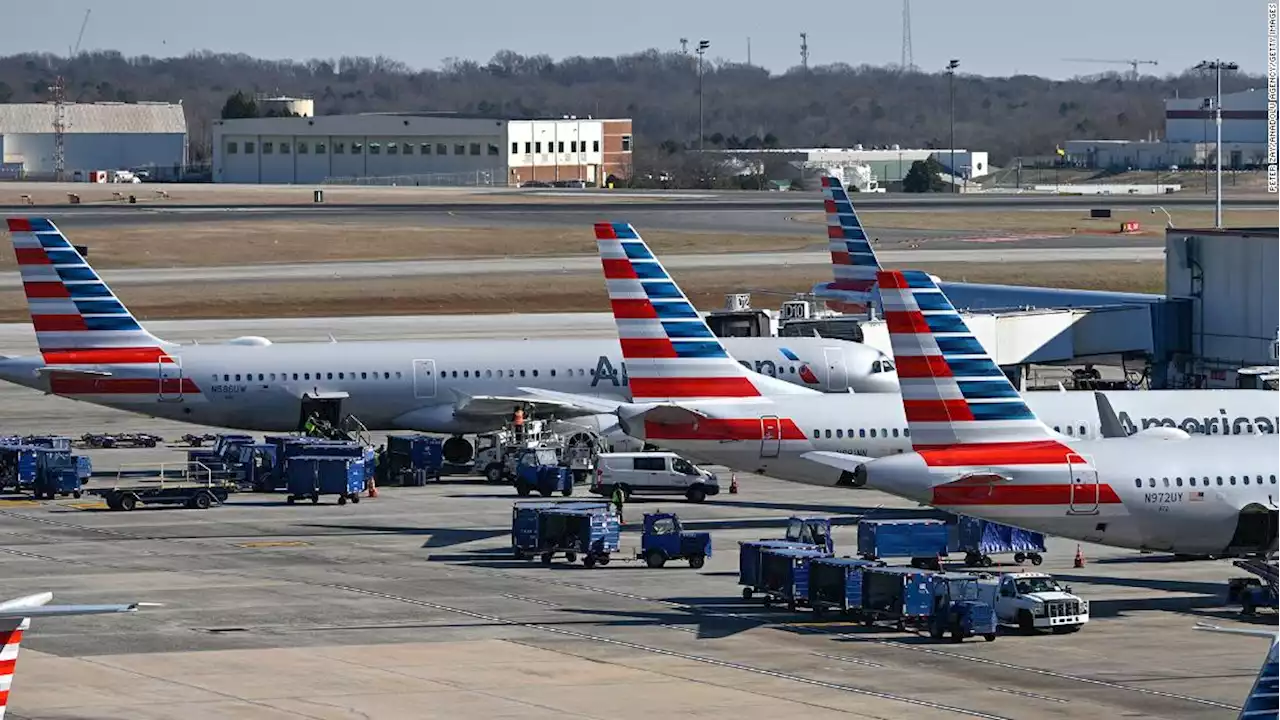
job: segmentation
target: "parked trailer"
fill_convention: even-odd
[[[1042,553],[1046,552],[1045,541],[1043,534],[969,516],[959,516],[950,536],[955,540],[948,543],[948,550],[953,553],[964,553],[966,566],[990,567],[995,563],[990,555],[1003,554],[1013,554],[1014,563],[1022,564],[1028,560],[1037,567],[1043,563]]]
[[[225,502],[236,486],[220,481],[169,480],[162,476],[152,481],[140,481],[129,484],[118,484],[111,488],[87,490],[89,494],[101,496],[106,502],[109,509],[117,511],[132,511],[139,505],[180,505],[187,508],[203,510]]]
[[[564,502],[537,501],[515,503],[513,507],[512,532],[513,554],[518,559],[531,559],[539,556],[543,564],[549,565],[557,554],[563,554],[568,562],[575,562],[580,555],[585,567],[609,564],[612,553],[618,552],[620,540],[620,525],[618,517],[607,504],[596,502]]]
[[[769,608],[776,602],[785,603],[787,609],[793,611],[808,604],[810,573],[810,561],[827,556],[826,550],[821,548],[766,548],[761,552],[760,567],[760,590],[764,597],[764,605]]]
[[[863,559],[874,560],[885,558],[911,558],[912,567],[938,569],[938,558],[948,553],[949,535],[946,523],[940,520],[924,519],[864,519],[858,523],[858,553]]]
[[[846,615],[860,616],[864,604],[863,569],[869,566],[883,566],[883,563],[855,558],[838,558],[830,557],[811,559],[809,570],[809,592],[808,603],[816,615],[821,615],[828,611],[836,611]]]
[[[384,476],[389,484],[408,486],[424,486],[428,479],[440,480],[443,473],[444,461],[443,450],[444,442],[442,438],[418,434],[411,435],[388,435],[386,442],[386,448]]]
[[[784,540],[761,540],[757,541],[739,541],[739,585],[743,585],[742,598],[748,600],[756,594],[765,592],[761,576],[762,556],[765,551],[771,549],[788,549],[819,550],[829,555],[824,547],[811,544]]]
[[[88,447],[107,449],[119,447],[146,448],[153,448],[164,442],[162,437],[148,433],[85,433],[80,438],[80,443]]]
[[[338,456],[307,456],[289,458],[286,493],[286,502],[293,504],[296,500],[309,498],[315,504],[322,495],[337,495],[337,505],[345,505],[349,499],[353,503],[360,503],[360,494],[366,489],[366,471],[364,459]]]

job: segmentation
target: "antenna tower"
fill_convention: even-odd
[[[807,42],[807,33],[803,32],[799,34],[801,39],[800,54],[803,68],[806,72],[809,67],[809,48]]]
[[[54,180],[60,182],[64,180],[66,159],[65,152],[65,134],[67,129],[66,114],[66,96],[65,81],[63,75],[57,75],[54,85],[50,89],[53,98],[54,110],[53,130],[54,136],[53,163]]]
[[[900,62],[900,70],[905,72],[915,69],[913,57],[911,21],[910,0],[903,0],[902,5],[902,42]]]
[[[688,50],[687,48],[689,40],[683,37],[679,39],[682,54],[688,55]]]

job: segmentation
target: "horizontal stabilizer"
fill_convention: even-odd
[[[76,367],[72,366],[46,366],[35,369],[36,374],[45,375],[56,373],[63,375],[85,377],[108,377],[112,376],[112,372],[97,369]]]
[[[6,619],[57,616],[103,614],[136,612],[143,603],[87,605],[48,605],[54,596],[50,591],[17,598],[0,604],[0,618]]]

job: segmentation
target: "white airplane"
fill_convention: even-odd
[[[408,430],[454,434],[497,430],[520,403],[562,418],[576,414],[569,408],[520,393],[518,385],[534,383],[565,392],[628,399],[629,378],[616,339],[572,339],[271,343],[264,338],[239,338],[224,344],[176,345],[148,333],[69,241],[45,218],[10,218],[8,222],[41,355],[0,358],[0,379],[69,398],[152,416],[205,425],[260,431],[293,431],[314,412],[335,424],[353,414],[370,430]],[[725,341],[737,361],[786,381],[830,392],[895,392],[898,384],[886,354],[854,342],[818,338],[733,338]],[[446,456],[457,463],[470,459],[473,448],[458,437],[446,446]],[[614,420],[588,417],[576,422],[600,432]]]
[[[4,718],[12,685],[22,635],[30,626],[30,618],[77,615],[109,614],[135,612],[141,607],[152,605],[145,603],[110,605],[48,605],[53,596],[49,591],[0,602],[0,720]]]
[[[626,434],[702,461],[788,480],[826,485],[858,483],[857,475],[808,462],[801,456],[812,451],[830,451],[872,457],[908,452],[913,448],[900,396],[887,394],[849,396],[818,393],[755,373],[735,363],[631,225],[602,223],[595,226],[607,284],[631,381],[632,402],[587,397],[526,386],[524,392],[598,413],[614,413]],[[1113,406],[1141,424],[1175,425],[1185,418],[1223,418],[1222,432],[1275,432],[1279,410],[1276,393],[1262,390],[1179,390],[1175,391],[1124,391],[1104,393]],[[1029,394],[1027,404],[1070,437],[1097,437],[1103,427],[1094,397],[1086,393],[1046,392]],[[1000,374],[999,368],[987,360],[982,371]]]
[[[1259,435],[1221,437],[1192,435],[1173,429],[1148,430],[1126,438],[1081,439],[1047,428],[1030,396],[1022,397],[973,336],[962,318],[927,273],[911,271],[881,271],[877,279],[902,386],[902,398],[912,452],[876,459],[823,451],[804,456],[827,467],[857,472],[867,486],[936,507],[1062,537],[1124,548],[1217,556],[1271,552],[1277,549],[1277,478],[1280,462],[1276,438]],[[1138,392],[1109,394],[1112,403],[1121,395],[1149,395]]]

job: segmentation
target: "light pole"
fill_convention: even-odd
[[[946,71],[949,77],[950,119],[950,149],[949,172],[951,179],[951,191],[956,192],[956,185],[955,162],[954,153],[955,149],[954,104],[954,74],[960,63],[957,59],[951,59],[946,67]]]
[[[1222,229],[1222,160],[1221,156],[1222,140],[1222,101],[1221,78],[1222,70],[1238,70],[1238,64],[1215,59],[1211,61],[1207,60],[1198,64],[1194,69],[1215,71],[1216,81],[1214,112],[1216,130],[1215,153],[1215,181],[1216,185],[1214,225],[1216,229]]]
[[[698,115],[699,153],[703,153],[704,145],[703,120],[703,58],[705,51],[709,48],[710,44],[708,40],[703,39],[699,41],[696,49],[696,53],[698,57]]]

